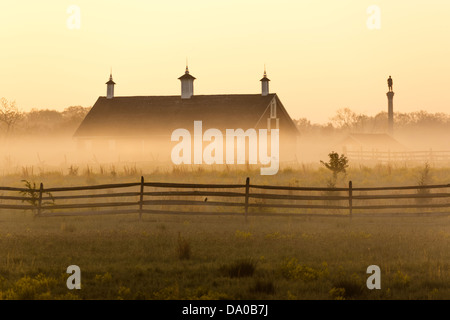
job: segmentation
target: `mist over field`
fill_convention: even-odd
[[[71,107],[62,112],[51,110],[34,110],[25,114],[9,129],[1,122],[2,133],[0,139],[2,151],[0,159],[0,173],[4,175],[25,172],[37,174],[47,171],[56,171],[67,175],[69,168],[80,167],[80,174],[88,165],[97,170],[115,165],[120,167],[133,165],[143,172],[148,169],[152,171],[157,168],[169,171],[175,167],[170,158],[170,151],[177,143],[170,141],[169,134],[164,140],[152,141],[151,137],[133,138],[134,141],[124,139],[122,145],[126,147],[119,148],[116,141],[112,144],[105,138],[91,139],[89,147],[80,147],[79,141],[73,135],[90,108]],[[330,152],[345,153],[349,151],[374,154],[378,152],[393,153],[390,161],[374,156],[370,159],[362,160],[356,154],[348,155],[350,167],[357,165],[373,166],[389,162],[393,165],[411,167],[420,166],[427,162],[432,166],[443,167],[449,166],[450,116],[445,114],[432,114],[423,111],[396,115],[395,122],[394,145],[388,145],[384,137],[386,130],[387,114],[383,112],[373,117],[359,115],[348,109],[339,109],[327,124],[316,124],[304,118],[294,121],[299,132],[295,150],[289,150],[290,156],[288,160],[280,156],[280,168],[304,166],[320,167],[320,160],[326,160]],[[373,136],[374,142],[363,142],[359,145],[349,145],[348,136]],[[422,157],[414,156],[414,152],[422,152]],[[213,165],[214,169],[221,169],[222,165]],[[433,157],[433,152],[442,152]],[[212,166],[205,165],[205,170]],[[210,144],[205,141],[204,146]]]

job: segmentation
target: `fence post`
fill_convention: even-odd
[[[246,179],[245,202],[245,221],[247,222],[248,207],[249,197],[250,182],[250,178],[248,176]]]
[[[349,216],[351,220],[352,217],[352,181],[349,181],[349,189],[348,187],[349,191]]]
[[[144,178],[145,177],[141,176],[140,192],[139,209],[139,218],[140,222],[142,218],[143,202],[144,184]]]
[[[40,185],[39,194],[38,203],[38,207],[37,216],[40,216],[41,212],[42,200],[43,188],[43,184],[41,181]]]

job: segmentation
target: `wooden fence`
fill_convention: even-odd
[[[147,182],[141,177],[141,182],[74,187],[44,188],[42,183],[37,187],[22,188],[0,187],[0,209],[13,210],[31,210],[37,216],[62,216],[118,214],[138,214],[141,220],[143,214],[205,214],[253,216],[262,215],[330,215],[351,217],[355,214],[373,214],[377,212],[390,213],[429,214],[450,215],[449,189],[450,184],[441,185],[363,188],[355,188],[351,180],[346,188],[319,188],[288,186],[252,185],[249,178],[242,184],[195,184]]]

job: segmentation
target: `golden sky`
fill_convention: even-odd
[[[112,66],[116,96],[141,95],[180,95],[179,77],[183,74],[187,57],[191,74],[197,78],[194,85],[194,94],[258,93],[265,63],[270,80],[270,92],[276,92],[293,118],[305,117],[315,122],[328,122],[338,109],[347,107],[357,112],[372,115],[387,109],[387,76],[392,75],[394,82],[394,111],[405,112],[424,110],[431,112],[448,112],[450,103],[450,1],[446,0],[338,0],[221,0],[162,1],[122,0],[70,0],[17,1],[1,0],[0,7],[0,97],[15,100],[20,108],[27,111],[32,108],[61,110],[70,105],[92,106],[99,96],[106,95],[106,83]],[[380,29],[368,29],[367,20],[373,15],[366,11],[373,4],[380,9]],[[70,29],[66,22],[74,16],[67,10],[71,4],[80,8],[80,29]]]

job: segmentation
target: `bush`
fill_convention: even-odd
[[[330,294],[333,298],[338,300],[342,299],[357,298],[363,294],[365,289],[363,285],[351,279],[343,279],[334,283],[331,291],[330,289]]]
[[[273,281],[269,280],[257,280],[254,285],[250,288],[250,292],[253,293],[273,294],[275,293],[275,287]]]
[[[236,261],[229,265],[223,266],[221,268],[222,273],[229,277],[234,278],[249,277],[253,276],[254,273],[256,269],[256,262],[250,259],[243,259],[245,260],[240,260]]]
[[[430,183],[431,179],[431,175],[430,171],[431,171],[430,165],[426,162],[423,169],[421,171],[417,182],[419,187],[420,186],[426,186]],[[417,194],[422,196],[426,196],[430,194],[430,189],[426,188],[421,188],[417,189]],[[425,204],[431,202],[431,200],[433,199],[424,197],[425,198],[416,198],[416,202],[419,204]]]
[[[329,275],[328,269],[328,265],[324,262],[321,269],[318,269],[304,265],[300,264],[296,258],[293,258],[285,261],[282,266],[282,273],[284,277],[290,280],[301,280],[305,281],[316,280],[322,277],[325,277]]]
[[[329,155],[329,161],[326,163],[322,161],[320,161],[323,165],[333,173],[334,180],[336,180],[339,173],[346,173],[346,169],[348,166],[348,161],[347,157],[343,154],[339,156],[339,154],[333,151]]]

